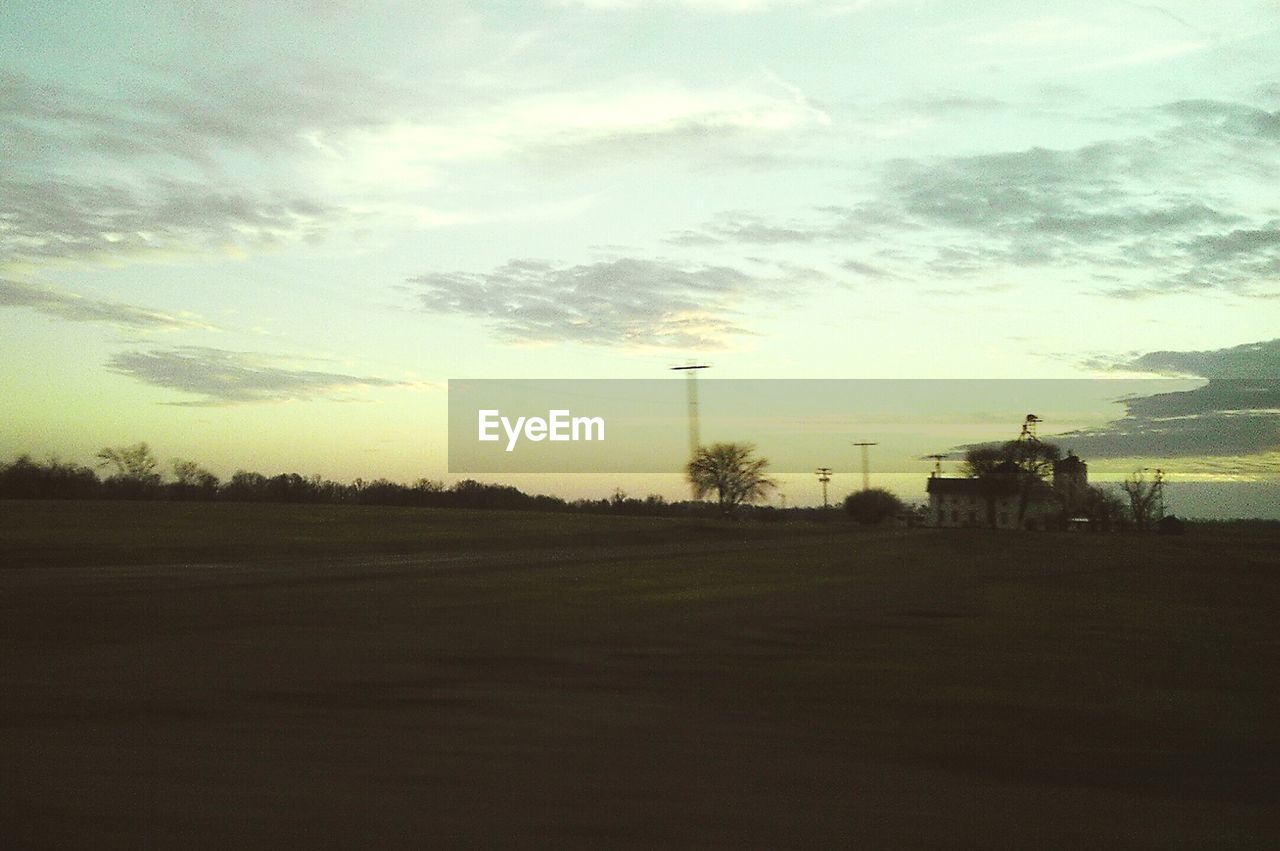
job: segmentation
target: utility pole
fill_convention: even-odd
[[[1152,485],[1152,493],[1157,502],[1157,521],[1162,520],[1165,515],[1164,488],[1164,474],[1161,468],[1149,468],[1143,468],[1144,471],[1150,471],[1154,470],[1155,474]]]
[[[869,447],[879,444],[875,442],[855,442],[850,445],[861,447],[862,472],[863,482],[863,491],[870,490],[869,467]]]
[[[824,509],[829,508],[828,491],[828,484],[831,480],[832,469],[827,467],[820,467],[815,472],[818,477],[818,481],[822,483],[823,503]]]
[[[676,371],[686,371],[687,379],[686,385],[687,390],[690,449],[690,460],[696,458],[701,445],[700,438],[697,384],[696,379],[697,371],[709,368],[708,364],[690,364],[670,368]],[[691,497],[694,502],[698,499],[697,485],[691,484]]]

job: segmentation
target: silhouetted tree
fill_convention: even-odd
[[[1131,515],[1137,529],[1141,531],[1152,527],[1158,519],[1162,483],[1159,477],[1151,481],[1145,479],[1143,471],[1139,469],[1124,480],[1123,488],[1128,498]]]
[[[106,446],[95,455],[99,460],[98,467],[111,467],[114,471],[105,482],[109,494],[129,498],[140,498],[158,493],[161,477],[157,471],[159,463],[152,453],[147,443],[141,442],[135,445],[115,448]]]
[[[856,521],[863,524],[877,524],[897,515],[903,508],[903,502],[892,492],[879,488],[871,488],[852,493],[844,500],[844,510]]]
[[[169,487],[170,494],[177,499],[211,499],[216,498],[219,481],[218,477],[194,461],[182,459],[173,459],[172,465],[175,481]]]
[[[228,499],[236,501],[259,501],[265,499],[267,478],[260,473],[242,470],[237,470],[232,476],[229,482],[223,486],[222,495]]]
[[[753,502],[764,497],[777,483],[764,474],[769,462],[762,458],[754,458],[755,446],[747,443],[717,443],[710,446],[701,447],[686,467],[686,473],[699,498],[715,491],[721,511],[730,512],[739,504]]]
[[[983,445],[970,448],[961,467],[961,472],[967,477],[977,480],[979,491],[986,504],[988,523],[991,528],[995,528],[997,524],[996,502],[1000,497],[1019,492],[1019,469],[1010,456],[1006,446]]]
[[[982,493],[988,504],[988,517],[993,526],[995,521],[994,504],[999,496],[1010,493],[1018,494],[1017,526],[1022,526],[1027,508],[1036,492],[1051,475],[1054,463],[1061,458],[1061,448],[1055,444],[1033,438],[1008,441],[998,446],[987,445],[970,448],[963,469],[967,475],[982,482]]]
[[[1126,506],[1120,496],[1112,490],[1094,485],[1087,488],[1083,497],[1083,512],[1090,522],[1090,529],[1101,531],[1109,531],[1124,525]]]
[[[0,465],[0,498],[39,499],[81,499],[97,497],[100,493],[101,484],[93,469],[72,463],[65,463],[53,458],[42,464],[34,461],[25,453],[7,465]]]
[[[1018,526],[1022,527],[1027,507],[1036,489],[1040,488],[1052,474],[1054,463],[1061,458],[1061,448],[1055,444],[1035,439],[1008,441],[1004,446],[1007,453],[1020,472],[1020,488],[1018,512]]]

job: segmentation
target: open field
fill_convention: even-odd
[[[0,844],[10,847],[69,845],[451,845],[992,846],[1169,845],[1274,847],[1279,837],[1273,788],[1280,746],[1275,717],[1280,541],[1267,529],[1169,538],[915,530],[797,529],[634,518],[298,506],[0,503]]]
[[[533,512],[316,504],[92,501],[0,501],[0,563],[61,566],[253,560],[299,557],[420,553],[595,544],[615,545],[647,542],[792,537],[798,534],[828,533],[829,529],[811,524],[783,529],[771,524],[738,524],[714,520]]]

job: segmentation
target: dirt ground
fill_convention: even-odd
[[[1271,541],[1223,537],[1181,539],[888,529],[836,537],[555,547],[187,564],[10,565],[0,570],[0,843],[7,847],[382,845],[613,847],[1195,846],[1274,847],[1280,839],[1275,812],[1278,558]]]

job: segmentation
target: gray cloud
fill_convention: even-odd
[[[1263,379],[1280,380],[1280,338],[1215,350],[1191,351],[1157,351],[1143,354],[1091,359],[1084,364],[1090,368],[1115,371],[1148,372],[1166,375],[1187,375],[1215,379]]]
[[[679,232],[668,239],[669,243],[685,246],[731,243],[762,245],[796,244],[820,242],[853,242],[867,240],[893,229],[903,231],[919,229],[920,225],[911,221],[900,211],[878,202],[846,206],[825,206],[814,209],[812,219],[793,219],[783,222],[771,221],[747,212],[724,212],[699,230]]]
[[[1137,298],[1178,291],[1217,290],[1259,297],[1280,297],[1280,221],[1253,198],[1229,197],[1225,177],[1273,180],[1280,161],[1280,114],[1244,104],[1215,101],[1180,101],[1144,111],[1141,118],[1162,120],[1166,126],[1144,135],[1061,149],[1039,147],[960,157],[895,159],[884,165],[870,197],[855,204],[814,209],[809,220],[769,220],[742,213],[725,213],[698,229],[674,235],[672,242],[686,246],[708,243],[780,244],[787,243],[875,244],[879,248],[908,245],[919,275],[970,275],[1006,265],[1029,267],[1053,265],[1088,269],[1092,275],[1123,272],[1126,283],[1102,291],[1117,298]]]
[[[0,68],[0,134],[14,154],[12,163],[24,165],[72,164],[86,156],[125,165],[143,163],[152,168],[184,164],[217,171],[221,154],[230,149],[267,157],[310,148],[305,133],[318,129],[379,127],[391,122],[407,95],[356,69],[327,64],[283,61],[221,68],[216,74],[185,66],[169,68],[163,81],[134,80],[128,96],[52,84]]]
[[[315,199],[309,190],[267,186],[261,174],[289,177],[291,170],[278,168],[284,157],[315,154],[308,130],[373,126],[386,119],[371,111],[369,92],[353,92],[359,74],[347,79],[320,65],[271,67],[229,69],[216,76],[185,69],[159,81],[135,81],[129,96],[57,86],[0,69],[0,149],[6,150],[6,168],[0,178],[0,261],[120,257],[164,250],[198,250],[225,245],[250,246],[287,239],[313,238],[349,215],[347,210]],[[270,167],[247,174],[256,164]]]
[[[70,321],[85,322],[99,322],[137,329],[205,328],[210,326],[195,319],[117,302],[93,299],[66,292],[0,278],[0,307],[27,307],[47,315]]]
[[[1095,359],[1085,364],[1093,368],[1204,377],[1208,383],[1190,390],[1154,394],[1124,399],[1125,416],[1102,427],[1062,436],[1062,442],[1091,457],[1232,457],[1264,454],[1280,450],[1280,339],[1216,350],[1198,351],[1161,351],[1109,359]]]
[[[889,278],[895,276],[891,273],[883,268],[863,261],[850,259],[845,261],[841,264],[841,268],[845,269],[858,275],[871,278]]]
[[[783,296],[773,283],[729,267],[703,266],[688,268],[665,262],[631,258],[567,267],[520,259],[487,273],[427,274],[408,281],[424,309],[433,313],[458,314],[484,319],[499,336],[512,342],[577,342],[603,346],[628,345],[698,348],[721,347],[729,335],[748,333],[730,319],[738,302],[753,296]]]
[[[1269,111],[1244,104],[1202,99],[1178,101],[1165,106],[1164,110],[1177,118],[1227,136],[1253,140],[1280,141],[1280,111]]]
[[[1280,382],[1255,382],[1247,384],[1231,380],[1214,380],[1196,390],[1125,400],[1127,415],[1101,428],[1074,432],[1054,439],[1085,457],[1108,458],[1133,457],[1169,458],[1186,457],[1239,457],[1280,451]]]
[[[302,197],[272,197],[249,192],[211,190],[202,185],[174,182],[153,182],[143,191],[108,185],[94,185],[54,179],[37,182],[0,180],[5,203],[0,210],[0,259],[84,259],[99,256],[137,255],[165,251],[269,244],[286,239],[319,237],[342,211]]]
[[[261,354],[183,345],[176,348],[118,353],[109,359],[107,366],[112,371],[135,378],[145,383],[203,397],[197,400],[170,403],[183,406],[218,406],[248,403],[319,399],[349,401],[351,391],[372,387],[405,386],[405,383],[374,377],[293,368],[279,365],[277,359]]]

